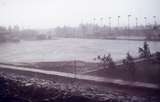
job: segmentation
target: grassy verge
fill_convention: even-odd
[[[135,81],[146,82],[151,83],[160,84],[160,78],[159,80],[160,74],[160,64],[155,61],[154,59],[149,59],[151,60],[145,60],[138,62],[135,63],[135,71],[133,76],[133,74],[126,65],[123,64],[121,65],[116,66],[116,68],[110,68],[102,69],[97,71],[86,73],[87,74],[95,76],[99,76],[112,78],[126,80],[131,81]]]

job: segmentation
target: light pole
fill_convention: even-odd
[[[131,15],[128,15],[128,31],[130,28],[130,19]]]
[[[156,20],[156,16],[153,16],[154,22],[154,26],[158,25],[157,24]]]
[[[144,17],[144,25],[146,28],[147,22],[147,17]]]
[[[128,15],[128,33],[129,35],[130,23],[130,19],[131,15]]]
[[[117,20],[119,20],[117,22],[119,28],[120,23],[119,21],[120,19],[120,17],[119,15]]]
[[[112,17],[108,17],[109,21],[109,32],[111,35],[111,21]]]
[[[138,18],[137,17],[135,18],[136,22],[136,30],[138,26]]]
[[[101,26],[103,26],[103,17],[100,18]]]
[[[138,18],[137,17],[135,18],[136,22],[136,33],[137,35],[138,25]]]
[[[96,18],[93,18],[93,24],[96,25]]]
[[[92,33],[95,33],[96,29],[95,31],[96,25],[96,18],[93,18],[93,22],[92,29]]]

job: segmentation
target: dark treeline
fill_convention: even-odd
[[[151,25],[143,26],[139,26],[130,28],[126,27],[117,27],[103,26],[98,25],[94,24],[81,24],[77,27],[67,27],[69,26],[59,27],[55,28],[52,33],[53,34],[56,36],[63,37],[74,37],[91,38],[115,38],[120,36],[133,37],[131,36],[139,37],[143,37],[149,40],[154,39],[160,39],[160,27],[159,25],[155,26]]]
[[[90,24],[81,24],[77,27],[70,27],[68,26],[58,27],[50,29],[20,29],[19,26],[12,26],[14,27],[9,26],[8,28],[6,27],[0,26],[0,42],[12,41],[27,40],[38,40],[51,39],[56,37],[75,38],[92,38],[111,39],[117,39],[121,37],[137,37],[149,40],[160,40],[160,25],[151,25],[143,26],[129,27],[131,28],[125,27],[113,27],[104,25]]]
[[[13,27],[9,26],[8,28],[1,26],[0,27],[0,42],[19,42],[21,40],[37,40],[50,39],[50,36],[46,33],[42,33],[38,30],[32,29],[26,29],[20,30],[19,26],[15,26]]]

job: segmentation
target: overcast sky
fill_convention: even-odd
[[[112,20],[112,25],[116,25],[117,23],[117,16],[121,16],[120,20],[120,24],[123,25],[127,24],[127,15],[130,14],[132,15],[130,19],[131,24],[135,26],[135,17],[138,17],[139,23],[144,24],[144,17],[147,17],[147,23],[153,23],[153,16],[157,16],[157,20],[159,23],[160,11],[160,0],[0,0],[0,25],[6,26],[13,25],[17,25],[22,26],[25,28],[29,27],[30,28],[52,28],[57,26],[61,26],[65,25],[74,26],[79,25],[77,24],[82,23],[89,22],[87,23],[93,22],[93,18],[97,18],[96,22],[99,23],[100,21],[100,17],[104,17],[105,19],[103,23],[109,24],[108,23],[108,18],[109,16],[113,17]]]

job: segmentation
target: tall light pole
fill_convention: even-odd
[[[92,29],[92,33],[95,33],[96,29],[96,18],[93,18],[93,22]]]
[[[93,18],[93,24],[96,25],[96,18]]]
[[[101,26],[103,26],[103,17],[100,18]]]
[[[138,26],[138,18],[137,17],[135,18],[136,22],[136,30]]]
[[[138,17],[135,18],[136,22],[136,33],[137,35],[138,25]]]
[[[117,23],[119,29],[120,22],[119,19],[120,21],[120,16],[118,16]]]
[[[112,17],[108,17],[109,21],[109,32],[111,35],[111,21]]]
[[[147,22],[147,17],[144,17],[144,25],[146,28]]]
[[[157,24],[156,20],[156,16],[153,16],[154,22],[154,26],[158,25]]]
[[[130,19],[131,15],[128,15],[128,33],[129,35],[130,23]]]

